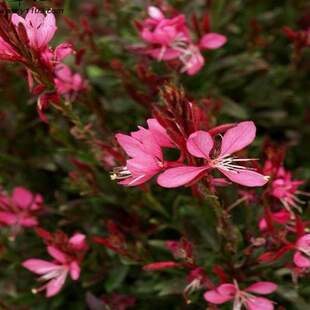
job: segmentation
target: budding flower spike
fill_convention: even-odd
[[[256,134],[256,129],[255,124],[251,121],[247,121],[237,124],[235,127],[228,129],[222,138],[220,150],[214,150],[214,141],[209,132],[203,131],[198,131],[190,135],[187,141],[187,149],[190,154],[195,157],[204,159],[205,163],[201,166],[188,166],[184,165],[179,167],[168,169],[158,177],[158,184],[163,187],[170,188],[178,187],[190,183],[198,177],[208,174],[211,170],[216,169],[226,176],[231,181],[244,186],[252,187],[263,186],[268,182],[269,177],[259,173],[250,168],[240,165],[241,162],[253,161],[257,159],[245,158],[238,158],[231,155],[241,150],[254,141]],[[219,155],[213,156],[214,152]]]

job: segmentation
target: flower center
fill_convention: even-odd
[[[258,159],[245,158],[247,159],[241,159],[234,157],[222,156],[224,157],[217,158],[211,161],[211,166],[216,168],[221,169],[226,171],[238,173],[239,170],[250,170],[255,171],[256,169],[254,168],[242,166],[238,164],[236,164],[234,163],[244,162],[256,160]]]

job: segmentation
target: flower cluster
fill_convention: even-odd
[[[165,161],[163,157],[162,147],[175,147],[165,130],[156,119],[148,119],[149,130],[142,127],[137,132],[132,132],[130,136],[122,134],[117,134],[116,139],[122,147],[131,158],[126,162],[126,166],[115,168],[111,175],[112,179],[121,180],[120,184],[131,186],[139,185],[144,183],[159,173],[164,172],[158,177],[157,182],[160,186],[168,188],[178,187],[184,185],[194,182],[209,174],[212,170],[217,169],[232,182],[242,185],[251,187],[262,186],[268,182],[268,177],[254,171],[254,168],[244,166],[239,164],[241,162],[253,161],[255,159],[245,158],[238,158],[232,155],[252,143],[255,138],[256,130],[254,123],[249,121],[240,123],[227,130],[222,138],[221,144],[220,148],[216,147],[212,135],[206,131],[196,131],[189,136],[186,142],[187,151],[189,155],[196,159],[201,158],[204,160],[203,165],[197,166],[184,165],[180,160],[173,162]]]
[[[150,6],[148,10],[149,17],[139,24],[140,34],[141,37],[148,46],[142,49],[144,53],[160,61],[168,61],[178,59],[182,65],[181,71],[185,72],[189,75],[193,75],[201,70],[205,62],[204,58],[201,54],[201,50],[211,50],[220,48],[226,43],[227,39],[224,35],[212,32],[208,32],[201,37],[198,43],[194,42],[191,37],[190,31],[186,22],[184,15],[179,14],[171,18],[166,18],[163,13],[158,7]]]
[[[67,42],[61,43],[54,50],[48,45],[53,38],[57,29],[55,15],[52,13],[45,15],[37,11],[33,7],[27,14],[25,18],[15,13],[11,16],[1,15],[0,20],[0,60],[16,62],[19,62],[26,66],[29,87],[31,92],[39,97],[38,104],[38,111],[41,119],[46,122],[47,118],[42,112],[47,106],[49,102],[56,104],[60,101],[59,95],[63,95],[67,101],[71,100],[79,92],[85,89],[86,83],[78,73],[72,73],[71,69],[62,61],[67,57],[74,54],[73,46]],[[1,9],[6,10],[6,6],[1,2]]]

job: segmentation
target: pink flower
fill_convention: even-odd
[[[45,50],[52,39],[57,29],[56,24],[55,16],[52,14],[45,15],[41,13],[37,12],[35,7],[28,12],[25,18],[22,17],[16,14],[12,14],[12,23],[15,25],[16,29],[20,23],[25,27],[29,41],[29,45],[34,49],[41,51]]]
[[[55,259],[52,262],[34,258],[24,261],[22,266],[34,273],[41,275],[38,281],[47,281],[44,285],[36,289],[32,289],[34,294],[46,289],[46,297],[51,297],[60,292],[69,274],[72,280],[77,280],[80,275],[80,270],[81,258],[78,256],[85,251],[87,247],[85,240],[85,235],[76,232],[68,241],[68,245],[66,247],[71,251],[66,251],[61,250],[55,245],[51,245],[47,246],[47,252]]]
[[[79,73],[72,73],[71,69],[67,66],[63,64],[58,64],[55,69],[55,73],[56,77],[54,81],[58,93],[67,96],[69,99],[72,95],[74,96],[79,92],[84,90],[86,87],[86,83],[83,79]]]
[[[249,310],[270,310],[274,309],[273,302],[266,298],[256,296],[251,293],[254,293],[264,295],[273,293],[277,289],[277,285],[271,282],[257,282],[251,285],[244,290],[240,290],[236,281],[234,284],[228,283],[222,284],[213,290],[207,291],[204,295],[205,300],[211,303],[216,304],[222,304],[233,300],[233,310],[239,310],[243,306]]]
[[[11,196],[7,196],[6,194],[2,193],[0,195],[0,224],[4,225],[11,226],[16,230],[18,230],[22,227],[33,227],[38,225],[37,213],[42,210],[43,206],[43,197],[39,194],[34,194],[29,191],[25,188],[21,187],[16,187],[13,191]]]
[[[280,167],[272,180],[271,186],[271,190],[270,195],[280,200],[286,209],[291,212],[291,207],[299,208],[298,205],[304,202],[298,198],[296,194],[303,194],[303,192],[299,191],[298,188],[300,185],[304,184],[304,181],[298,180],[292,180],[292,174],[288,171],[286,171],[284,167]]]
[[[185,297],[185,300],[190,301],[188,297],[190,294],[204,287],[207,288],[208,286],[208,279],[206,275],[204,270],[200,267],[196,267],[190,271],[187,277],[187,281],[188,285],[185,288],[183,292],[183,296]]]
[[[294,255],[294,262],[296,265],[297,266],[301,268],[310,268],[310,234],[306,234],[298,239],[295,246],[296,250],[297,250],[295,254]]]
[[[172,147],[173,145],[164,128],[154,119],[150,119],[147,121],[149,128],[149,130],[139,126],[139,130],[130,134],[132,135],[117,134],[116,139],[131,159],[127,160],[126,167],[119,167],[114,169],[111,175],[111,179],[121,180],[120,184],[131,186],[143,184],[165,168],[165,163],[162,152],[161,147]]]
[[[192,244],[184,238],[180,238],[182,239],[179,241],[175,241],[169,240],[171,241],[166,241],[165,244],[166,248],[168,248],[173,255],[175,259],[182,259],[191,262],[193,262],[193,251]]]
[[[219,152],[214,150],[214,141],[210,133],[203,131],[197,131],[189,136],[187,143],[187,150],[192,156],[204,159],[206,163],[201,166],[184,166],[168,169],[158,177],[158,184],[167,188],[171,188],[185,185],[199,177],[203,176],[208,171],[212,169],[217,169],[229,179],[234,182],[248,187],[262,186],[267,183],[268,177],[258,173],[249,168],[239,165],[240,162],[250,161],[254,159],[240,159],[231,155],[241,150],[248,145],[253,142],[256,134],[256,128],[253,122],[249,121],[245,121],[240,123],[234,127],[227,130],[222,139]],[[214,152],[219,155],[213,156]]]
[[[166,18],[158,8],[151,6],[148,9],[148,13],[150,17],[143,21],[140,33],[141,37],[148,45],[145,51],[145,53],[160,61],[162,60],[169,61],[167,60],[179,59],[183,65],[181,72],[186,72],[190,75],[193,75],[200,71],[204,64],[204,59],[200,51],[202,49],[215,49],[219,48],[225,44],[227,40],[225,36],[215,33],[209,33],[204,35],[198,44],[193,43],[190,34],[184,15],[178,15],[172,18]]]
[[[165,18],[162,12],[157,8],[152,6],[148,8],[148,12],[150,17],[143,22],[142,27],[140,34],[143,40],[151,45],[146,51],[147,54],[159,60],[169,60],[177,58],[180,56],[180,52],[178,48],[184,45],[187,45],[190,41],[189,32],[186,23],[184,15],[179,15],[173,18],[169,19]]]

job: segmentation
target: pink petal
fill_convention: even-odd
[[[159,162],[153,157],[149,155],[145,155],[142,157],[136,157],[127,161],[127,167],[129,171],[134,175],[132,176],[145,175],[150,175],[152,176],[156,174],[162,169],[159,165]]]
[[[247,291],[248,291],[259,294],[270,294],[277,290],[277,285],[271,282],[258,282],[249,286],[246,290]]]
[[[159,146],[164,147],[174,147],[174,145],[167,133],[164,127],[161,126],[158,121],[154,118],[150,119],[148,119],[147,122],[149,129],[153,135],[157,142]]]
[[[289,212],[286,210],[281,210],[281,211],[273,213],[272,216],[273,220],[281,224],[285,224],[286,223],[290,220],[291,216]]]
[[[20,225],[21,225],[25,227],[33,227],[38,225],[38,221],[35,217],[27,216],[20,219]]]
[[[183,265],[182,264],[182,263],[175,262],[171,261],[163,261],[161,262],[151,263],[144,266],[143,265],[143,269],[147,271],[160,270],[164,269],[175,268]]]
[[[141,144],[141,148],[145,153],[153,156],[158,158],[162,161],[162,152],[160,147],[151,131],[148,130],[142,127],[139,127],[139,130],[131,133],[131,135],[134,139],[138,140]]]
[[[254,171],[250,170],[245,170],[229,171],[221,169],[219,169],[227,178],[234,182],[244,186],[252,187],[256,187],[265,185],[268,181],[267,177]]]
[[[216,304],[222,304],[233,299],[234,298],[228,295],[224,295],[220,294],[217,290],[210,290],[212,291],[208,291],[203,295],[205,300],[211,303]]]
[[[22,266],[31,271],[37,274],[44,274],[48,273],[53,270],[58,268],[60,266],[55,264],[44,260],[36,259],[28,259],[22,263]]]
[[[263,217],[259,222],[258,227],[259,225],[259,229],[263,231],[267,229],[268,225],[267,227],[267,222],[265,218]]]
[[[223,283],[225,284],[221,284],[217,289],[218,292],[222,295],[230,295],[232,298],[236,293],[237,289],[236,289],[235,285],[234,285],[230,283]]]
[[[15,13],[13,14],[12,15],[11,20],[14,25],[15,26],[17,27],[20,22],[22,24],[25,25],[25,21],[24,18],[23,18],[17,14]]]
[[[85,235],[80,233],[75,233],[69,240],[69,244],[73,246],[76,249],[84,249],[86,246],[86,237]]]
[[[222,47],[227,41],[227,40],[226,36],[216,33],[209,33],[205,35],[201,38],[200,45],[201,48],[210,49],[216,49]]]
[[[71,278],[74,280],[77,280],[80,276],[80,267],[76,261],[73,261],[70,265],[69,271],[70,271]]]
[[[39,48],[46,48],[47,46],[54,36],[57,29],[56,24],[56,22],[54,14],[47,14],[47,16],[45,18],[43,26],[39,29],[41,30],[38,34],[40,45],[39,43]]]
[[[210,159],[209,154],[212,149],[214,145],[213,139],[212,138],[208,132],[204,131],[197,131],[192,134],[189,137],[187,141],[187,149],[191,155],[195,156],[196,157]]]
[[[54,53],[57,61],[61,61],[68,56],[72,54],[73,54],[74,50],[73,49],[72,44],[68,43],[69,42],[64,42],[57,46]]]
[[[305,249],[307,251],[309,251],[310,249],[310,234],[307,234],[299,238],[296,244],[297,249],[298,248]]]
[[[253,298],[248,298],[245,303],[247,307],[248,310],[273,310],[274,308],[274,307],[273,303],[269,300],[265,298],[261,297],[251,297]]]
[[[181,186],[186,184],[190,182],[200,175],[203,172],[208,169],[205,167],[201,167],[181,166],[183,167],[172,168],[167,170],[160,175],[157,179],[157,183],[161,186],[167,188],[173,188]]]
[[[150,180],[153,176],[151,175],[140,175],[132,177],[126,179],[119,182],[118,183],[118,184],[126,186],[138,186],[143,184]]]
[[[168,61],[171,60],[178,58],[180,56],[180,52],[175,50],[171,48],[165,48],[164,50],[161,48],[150,48],[152,49],[148,49],[146,53],[159,61],[164,60]]]
[[[22,208],[26,208],[30,207],[30,206],[33,201],[33,194],[29,191],[26,189],[22,187],[16,187],[13,192],[12,197],[13,201],[20,207]]]
[[[299,251],[294,254],[294,259],[293,257],[294,262],[298,267],[303,268],[309,268],[310,266],[310,259],[305,256],[300,252]]]
[[[28,11],[25,18],[26,24],[30,26],[31,24],[32,26],[32,28],[35,29],[40,28],[44,23],[45,15],[44,15],[41,13],[36,12],[37,7],[33,7],[32,9]]]
[[[7,212],[0,212],[0,223],[8,225],[12,225],[17,223],[18,219],[18,218],[15,214]]]
[[[141,157],[145,156],[145,152],[141,150],[142,146],[141,143],[132,137],[127,135],[121,134],[116,134],[115,136],[118,142],[125,151],[130,157]]]
[[[130,172],[131,172],[132,176],[133,177],[131,177],[119,182],[119,184],[121,184],[127,186],[135,186],[140,185],[144,183],[150,179],[155,175],[162,170],[162,168],[159,164],[158,160],[157,160],[153,157],[149,155],[145,155],[142,157],[136,157],[129,160],[127,160],[127,167]]]
[[[222,140],[221,147],[220,157],[232,154],[242,149],[253,142],[255,138],[256,134],[256,128],[254,122],[250,121],[240,122],[237,126],[227,130]]]
[[[60,250],[53,246],[48,246],[47,249],[48,253],[55,259],[59,262],[62,263],[66,263],[67,259],[66,255],[61,251]]]
[[[163,19],[164,17],[163,13],[158,8],[154,6],[149,6],[148,9],[148,13],[151,18],[159,20]]]
[[[193,53],[191,57],[187,62],[184,68],[186,71],[188,75],[194,75],[200,71],[203,66],[205,62],[204,58],[201,54],[199,50],[198,50],[194,52]]]
[[[61,273],[58,277],[50,281],[49,282],[47,286],[46,297],[51,297],[59,293],[63,286],[65,282],[67,275],[68,271],[65,270],[65,271]]]

